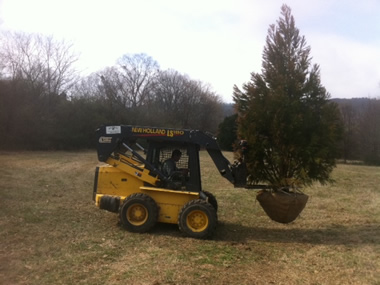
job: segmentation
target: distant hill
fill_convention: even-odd
[[[330,100],[338,104],[340,107],[344,105],[351,105],[353,108],[355,112],[361,112],[370,104],[371,100],[375,100],[374,99],[366,98],[355,98],[347,99],[333,98]]]
[[[368,98],[352,98],[348,99],[344,98],[343,99],[337,98],[332,98],[331,101],[336,103],[341,107],[344,105],[350,105],[353,107],[354,111],[359,113],[363,112],[366,108],[374,99]],[[233,103],[224,103],[223,106],[223,113],[224,117],[228,117],[234,114],[235,114],[234,105]]]

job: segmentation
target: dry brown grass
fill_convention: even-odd
[[[324,186],[316,185],[304,191],[311,197],[304,211],[296,221],[287,225],[278,224],[270,220],[255,200],[255,192],[251,190],[235,189],[219,175],[206,153],[201,153],[202,163],[203,187],[217,197],[219,205],[219,224],[215,237],[211,240],[198,240],[182,237],[175,225],[159,224],[148,234],[135,234],[124,231],[117,224],[117,215],[97,209],[92,202],[92,186],[95,167],[98,163],[94,152],[27,152],[17,153],[1,152],[0,157],[1,168],[0,175],[0,284],[210,284],[380,284],[380,168],[354,165],[338,165],[333,174],[336,184]]]

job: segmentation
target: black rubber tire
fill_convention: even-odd
[[[201,191],[207,196],[208,200],[208,204],[209,202],[215,209],[217,213],[218,210],[218,205],[216,197],[211,193],[207,191]]]
[[[118,213],[120,204],[120,198],[118,197],[107,196],[104,196],[100,198],[99,208],[102,209],[115,213]]]
[[[181,232],[190,237],[194,238],[203,239],[208,238],[212,236],[216,229],[217,221],[217,214],[215,208],[209,203],[204,200],[197,199],[189,202],[183,206],[179,214],[178,221],[178,225]]]
[[[158,218],[158,207],[155,201],[149,196],[145,194],[141,193],[134,193],[129,196],[124,200],[123,204],[120,208],[119,214],[120,218],[121,225],[127,230],[131,232],[141,233],[149,231],[157,222]]]

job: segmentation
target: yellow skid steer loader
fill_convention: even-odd
[[[93,196],[96,206],[107,211],[118,213],[121,225],[127,230],[133,232],[148,232],[157,222],[164,223],[178,224],[180,231],[188,236],[196,238],[207,238],[213,235],[217,224],[217,214],[218,206],[216,198],[212,193],[202,190],[199,156],[200,149],[207,150],[221,175],[237,187],[244,187],[246,183],[246,171],[244,163],[232,164],[224,157],[214,137],[207,133],[196,130],[163,128],[120,125],[118,126],[102,126],[96,131],[98,160],[107,164],[96,168]]]

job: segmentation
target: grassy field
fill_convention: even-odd
[[[380,284],[380,168],[354,165],[338,165],[333,174],[336,184],[326,186],[316,185],[303,191],[310,196],[308,204],[299,218],[289,225],[279,224],[270,220],[255,200],[256,191],[234,188],[218,174],[215,167],[205,153],[201,154],[202,164],[203,188],[215,194],[219,204],[219,224],[215,237],[210,240],[199,240],[183,237],[175,225],[158,224],[150,233],[142,234],[129,233],[120,228],[117,215],[97,209],[92,203],[92,191],[95,166],[99,165],[95,152],[0,152],[0,284],[246,284]]]

